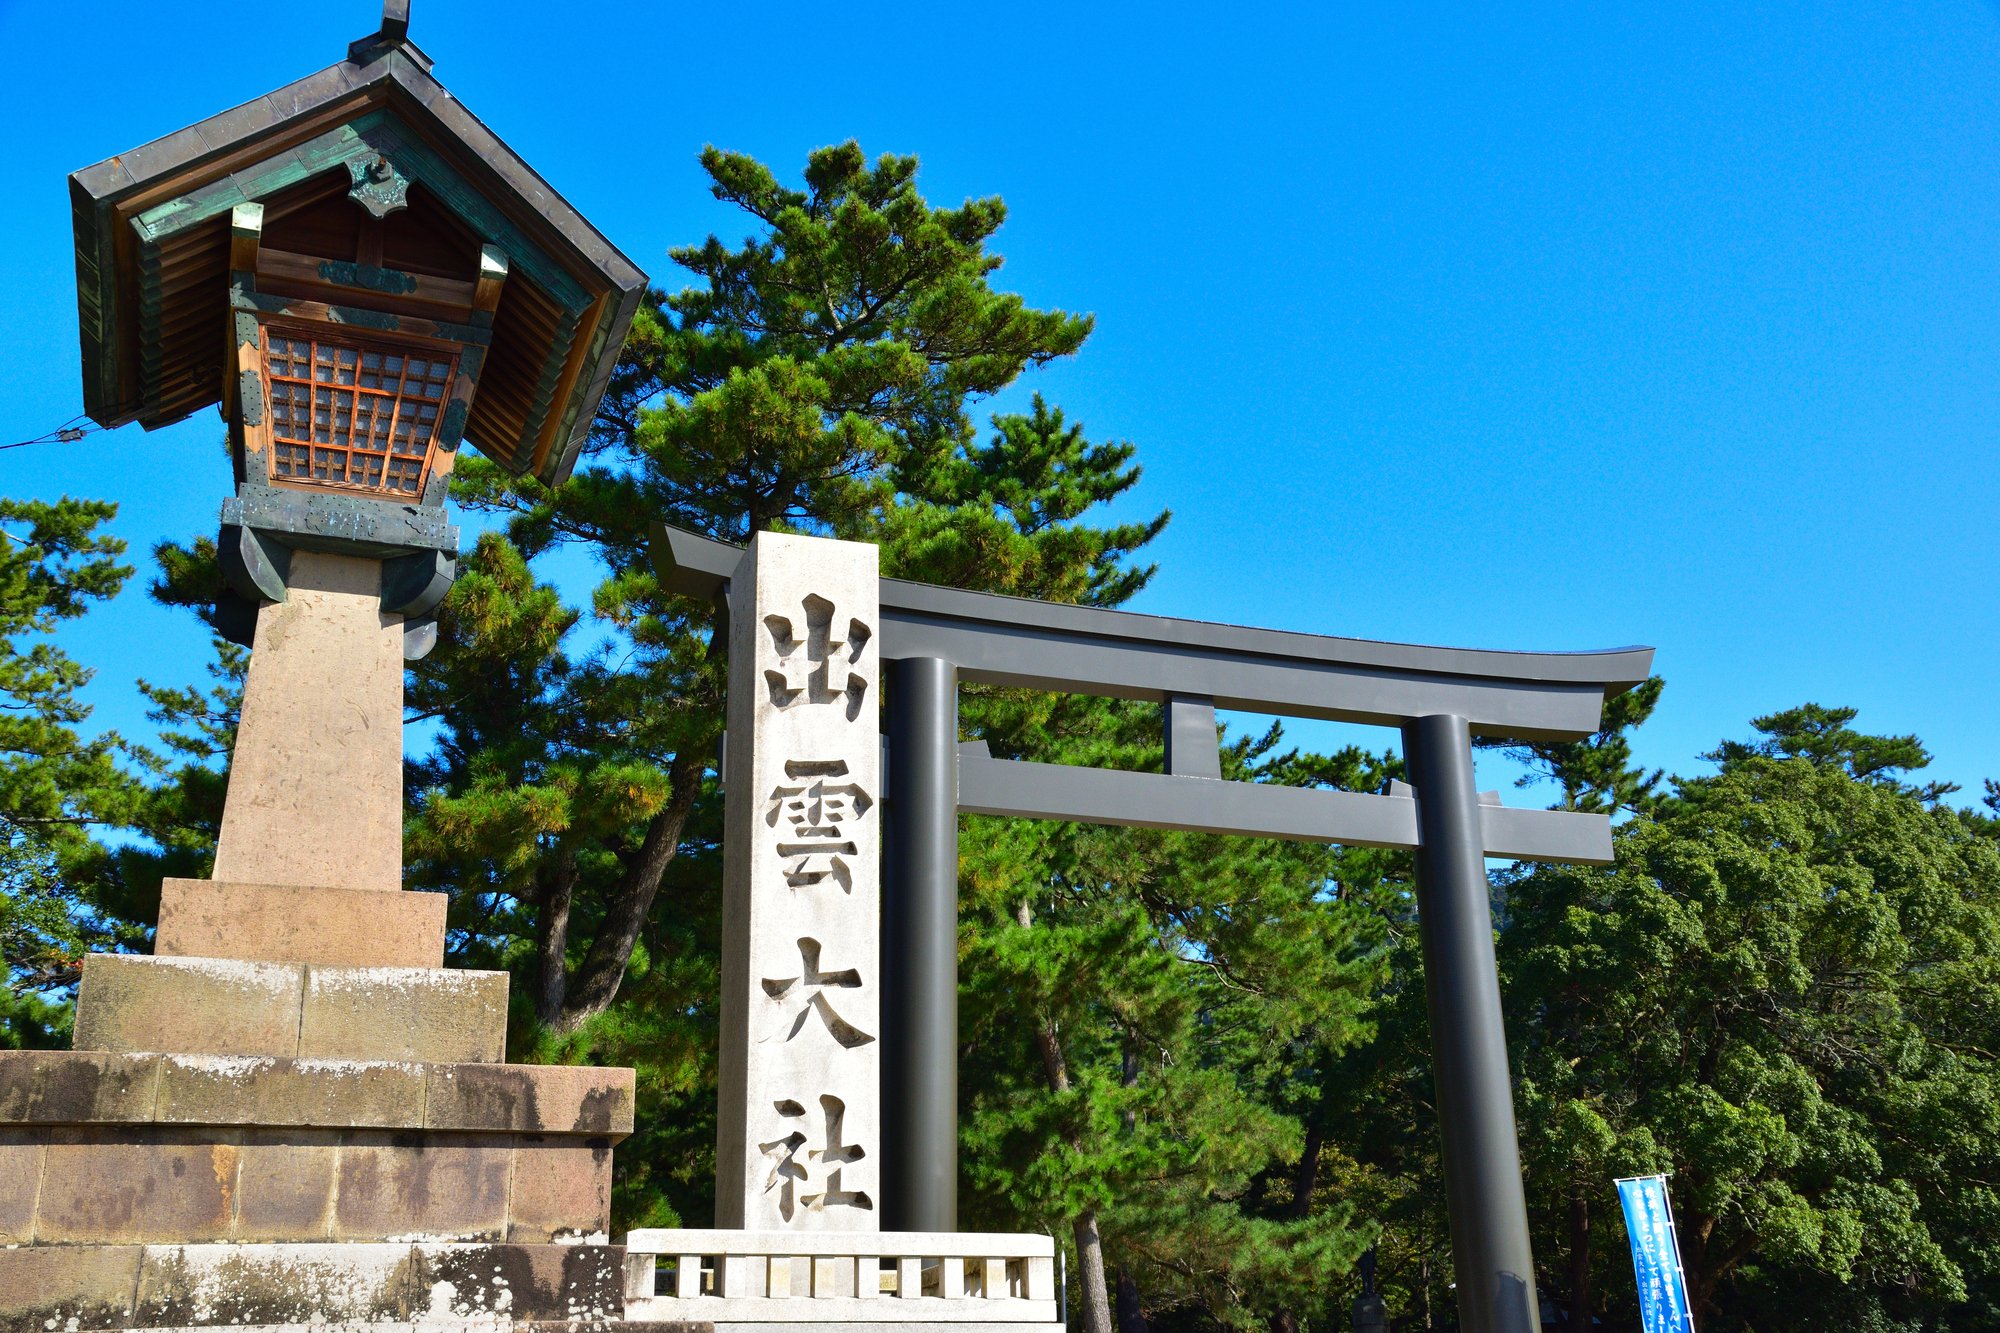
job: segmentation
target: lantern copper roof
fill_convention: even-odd
[[[106,428],[136,421],[148,429],[171,424],[222,398],[229,341],[231,214],[240,203],[263,204],[267,234],[293,235],[293,249],[354,265],[372,281],[475,281],[484,246],[504,251],[510,271],[493,320],[491,351],[465,426],[466,439],[509,470],[555,485],[567,477],[585,440],[646,284],[645,275],[432,77],[430,60],[407,39],[407,0],[390,0],[380,31],[350,46],[347,60],[251,102],[71,175],[86,412]]]

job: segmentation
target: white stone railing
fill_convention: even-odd
[[[1060,1328],[1053,1241],[1042,1235],[943,1233],[865,1233],[704,1230],[637,1230],[626,1237],[626,1319],[713,1321],[718,1333],[838,1324],[944,1324],[971,1333],[973,1327]]]

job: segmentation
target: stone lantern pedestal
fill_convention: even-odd
[[[293,562],[289,600],[262,608],[213,881],[167,880],[154,954],[87,957],[79,990],[74,1051],[0,1053],[0,1292],[0,1332],[302,1324],[489,1324],[621,1317],[623,1248],[607,1244],[613,1145],[633,1127],[631,1070],[510,1065],[504,1062],[507,975],[444,967],[445,898],[400,890],[402,617],[380,611],[378,561],[301,553]]]
[[[83,960],[72,1051],[0,1053],[0,1333],[187,1327],[581,1324],[622,1317],[622,1248],[608,1244],[613,1146],[633,1128],[632,1071],[506,1064],[506,974],[444,968],[446,899],[402,890],[402,691],[404,662],[429,650],[460,545],[443,507],[458,451],[476,447],[509,473],[559,486],[574,466],[645,288],[645,276],[436,80],[429,56],[410,42],[408,0],[386,0],[379,27],[331,67],[71,175],[84,408],[102,426],[164,427],[214,405],[228,424],[233,491],[221,509],[219,630],[253,649],[212,879],[165,882],[153,952]]]

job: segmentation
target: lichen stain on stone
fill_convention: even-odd
[[[220,1192],[220,1219],[226,1221],[234,1217],[234,1206],[237,1177],[241,1156],[233,1145],[218,1144],[211,1147],[210,1152],[211,1169]]]
[[[41,1067],[34,1109],[35,1118],[46,1121],[57,1120],[88,1121],[97,1119],[100,1105],[107,1100],[114,1106],[141,1075],[129,1064],[102,1058],[50,1060]],[[27,1119],[28,1084],[24,1080],[16,1093],[7,1085],[0,1085],[0,1119]]]
[[[275,1070],[278,1064],[277,1057],[261,1056],[182,1055],[167,1056],[168,1061],[178,1068],[213,1078],[227,1079],[232,1082],[246,1084]]]
[[[539,1127],[536,1087],[530,1075],[515,1071],[484,1072],[475,1079],[455,1079],[466,1116],[471,1123],[494,1128],[511,1126],[533,1128]]]
[[[619,1087],[598,1087],[588,1092],[582,1099],[573,1130],[580,1133],[612,1131],[624,1100],[624,1090]]]
[[[184,1247],[142,1284],[137,1322],[157,1326],[192,1323],[248,1325],[400,1322],[421,1308],[411,1281],[412,1255],[407,1249],[313,1247],[272,1252],[233,1246]]]

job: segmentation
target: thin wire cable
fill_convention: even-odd
[[[0,445],[0,452],[44,443],[74,443],[100,428],[95,423],[89,422],[83,414],[79,414],[56,428],[37,437]]]

